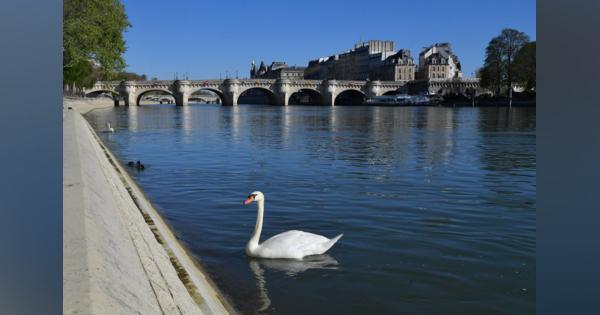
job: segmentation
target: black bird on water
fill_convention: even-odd
[[[144,164],[143,164],[139,161],[135,162],[131,161],[126,164],[130,167],[133,167],[137,169],[138,170],[144,170],[145,168]]]

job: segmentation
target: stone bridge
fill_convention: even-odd
[[[261,79],[226,79],[224,80],[186,80],[164,81],[99,81],[91,88],[84,90],[86,95],[92,95],[102,93],[109,93],[123,100],[126,105],[138,105],[143,95],[150,92],[163,92],[172,96],[175,100],[176,105],[181,106],[188,105],[188,100],[193,93],[203,90],[211,91],[218,95],[223,105],[237,105],[240,97],[244,92],[251,90],[261,90],[268,96],[270,104],[277,105],[288,105],[293,95],[300,92],[310,95],[316,104],[335,106],[343,96],[349,96],[360,97],[364,102],[365,98],[407,91],[407,81],[364,81],[318,80]],[[429,92],[437,92],[432,87]],[[453,86],[461,85],[455,82]],[[114,103],[118,106],[118,100]]]
[[[440,95],[444,96],[450,94],[472,95],[473,91],[475,95],[477,95],[488,92],[486,90],[481,88],[479,84],[479,79],[475,78],[462,78],[458,79],[440,79],[420,80],[410,81],[408,84],[408,89],[411,94],[415,94],[424,93]]]

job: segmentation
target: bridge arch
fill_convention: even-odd
[[[202,91],[208,91],[212,92],[216,94],[220,100],[220,104],[224,104],[225,100],[225,96],[223,92],[218,89],[205,87],[201,87],[193,90],[189,93],[190,97],[195,93]]]
[[[94,90],[86,92],[85,95],[87,97],[96,97],[102,94],[106,93],[110,93],[113,98],[114,100],[114,98],[119,96],[119,93],[113,90],[108,89],[105,89],[101,90]]]
[[[334,105],[360,105],[364,104],[366,97],[365,93],[359,90],[355,89],[347,89],[337,94],[334,101]]]
[[[151,88],[153,89],[148,89],[144,90],[139,93],[138,94],[136,98],[136,103],[135,103],[138,107],[140,104],[140,102],[143,96],[151,92],[161,92],[163,96],[164,95],[167,94],[171,96],[173,99],[174,104],[176,100],[176,99],[174,94],[170,91],[165,89],[157,88]]]
[[[278,101],[277,97],[274,92],[269,89],[262,87],[251,87],[241,91],[238,96],[236,104],[259,104],[265,102],[271,105],[277,105]]]
[[[288,99],[288,105],[323,105],[325,100],[322,94],[317,90],[309,88],[303,88],[299,89],[291,94]]]

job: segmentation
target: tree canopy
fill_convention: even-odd
[[[504,29],[499,36],[493,38],[488,45],[486,49],[486,56],[484,64],[480,71],[481,79],[481,85],[491,89],[499,94],[502,87],[506,87],[507,90],[511,89],[514,83],[519,81],[519,77],[523,75],[524,70],[520,68],[520,64],[516,64],[515,60],[519,51],[529,42],[529,38],[525,33],[512,29]]]
[[[514,63],[514,68],[516,76],[516,81],[522,84],[526,87],[526,90],[536,89],[536,42],[534,41],[526,44],[520,49],[515,58]]]
[[[126,65],[122,55],[126,51],[125,42],[122,35],[130,26],[123,4],[118,0],[65,0],[63,15],[63,83],[80,87],[88,87],[94,84],[96,80],[113,80],[122,72]]]

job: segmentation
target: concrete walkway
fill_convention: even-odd
[[[101,143],[90,126],[80,113],[99,107],[113,106],[110,100],[100,102],[65,99],[63,130],[64,163],[63,170],[63,314],[230,314],[235,312],[186,252],[157,212],[114,157]]]

